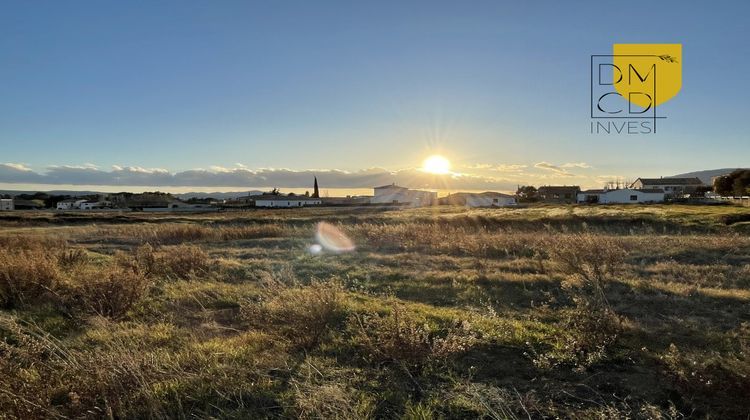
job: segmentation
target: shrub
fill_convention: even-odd
[[[581,371],[605,359],[611,347],[616,341],[621,331],[621,323],[619,317],[609,309],[591,305],[586,301],[577,301],[576,307],[572,309],[562,310],[563,319],[557,324],[557,328],[551,337],[548,348],[540,353],[532,349],[533,356],[532,360],[537,367],[545,369],[561,366],[570,367],[577,371]]]
[[[162,274],[171,275],[183,279],[189,278],[191,275],[208,271],[210,264],[210,259],[208,254],[198,246],[182,245],[162,250],[159,254],[158,264],[162,270]]]
[[[144,297],[150,285],[150,281],[143,273],[116,263],[100,267],[89,267],[72,273],[72,279],[61,285],[59,293],[64,308],[70,313],[88,313],[113,318],[120,318]]]
[[[11,249],[0,247],[0,308],[13,308],[31,302],[54,288],[60,279],[60,273],[58,268],[57,259],[53,252],[42,247],[32,248]]]
[[[543,242],[545,252],[557,263],[563,271],[581,282],[581,288],[571,288],[570,290],[582,298],[587,299],[592,306],[609,306],[604,287],[606,282],[623,264],[625,251],[619,244],[612,239],[605,236],[586,233],[581,234],[563,235],[550,238]]]
[[[125,267],[143,276],[165,276],[186,279],[195,274],[203,273],[209,270],[211,263],[209,255],[198,246],[188,245],[183,245],[155,250],[149,243],[136,248],[130,253],[119,252],[115,254],[115,259],[118,265]]]
[[[366,379],[358,373],[360,369],[340,364],[336,358],[312,356],[308,354],[300,362],[289,379],[290,388],[293,392],[294,404],[285,417],[308,419],[370,419],[374,417],[376,402],[371,390],[363,383]]]
[[[242,312],[245,318],[255,327],[265,329],[272,333],[276,333],[290,340],[294,345],[307,349],[315,347],[333,324],[340,323],[344,318],[345,312],[341,286],[334,282],[320,282],[316,281],[305,287],[285,287],[278,284],[274,287],[267,288],[260,300],[242,305]]]
[[[64,365],[75,366],[75,362],[58,342],[43,331],[22,324],[17,318],[0,314],[0,392],[0,413],[8,418],[38,418],[61,417],[55,409],[49,409],[49,395],[55,385],[58,374],[55,369]]]
[[[355,333],[355,339],[363,347],[367,357],[384,362],[390,362],[403,363],[410,367],[418,368],[430,361],[441,360],[465,351],[475,343],[476,338],[467,322],[462,322],[453,327],[433,332],[414,314],[409,312],[402,304],[394,304],[387,315],[363,315],[351,317]]]
[[[89,263],[89,259],[88,255],[84,249],[78,248],[71,249],[67,249],[59,252],[58,257],[58,263],[62,268],[70,270],[71,269],[81,268]]]

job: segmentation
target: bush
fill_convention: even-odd
[[[209,270],[211,263],[209,255],[198,246],[184,245],[166,248],[156,251],[149,243],[138,247],[131,253],[120,252],[115,255],[115,259],[120,266],[127,267],[133,271],[145,276],[163,276],[184,279],[190,278],[194,274],[203,273]]]
[[[341,322],[345,317],[345,312],[341,286],[334,282],[316,282],[307,286],[301,287],[287,287],[279,285],[267,288],[259,301],[251,302],[242,305],[242,312],[245,319],[252,325],[258,328],[265,329],[270,333],[276,333],[291,341],[294,345],[307,349],[314,348],[328,331],[331,326]]]
[[[541,352],[532,348],[532,360],[537,367],[547,369],[562,366],[566,366],[578,371],[582,371],[594,364],[605,360],[611,347],[615,343],[621,331],[621,323],[619,317],[609,309],[596,306],[592,307],[585,301],[578,301],[575,309],[562,310],[563,318],[558,324],[547,349]]]
[[[586,233],[581,234],[563,235],[552,237],[543,242],[543,250],[556,262],[564,272],[572,276],[581,283],[579,288],[571,287],[570,291],[587,300],[590,306],[610,307],[605,292],[605,283],[623,264],[625,251],[619,244],[612,239],[605,236]]]
[[[134,270],[130,267],[113,263],[100,267],[91,267],[73,272],[71,280],[61,285],[59,295],[63,306],[68,313],[81,313],[93,314],[113,318],[121,318],[137,303],[145,296],[150,285],[149,279],[141,272]]]
[[[453,327],[433,332],[414,314],[407,311],[402,304],[394,304],[387,315],[366,315],[354,316],[351,321],[355,330],[355,339],[363,348],[368,358],[386,362],[404,363],[409,367],[419,368],[430,361],[441,360],[460,353],[473,346],[476,340],[468,322],[462,322]]]
[[[210,264],[210,259],[207,253],[198,246],[182,245],[175,247],[166,249],[159,253],[158,264],[162,270],[161,274],[168,275],[172,275],[178,278],[185,279],[196,273],[202,273],[208,271]]]
[[[81,268],[89,263],[89,258],[87,253],[84,249],[78,248],[68,249],[61,251],[58,255],[58,264],[63,268],[68,270],[73,269]]]
[[[58,266],[57,259],[53,252],[41,247],[13,249],[0,247],[0,308],[12,308],[27,304],[53,289],[59,281],[61,276]]]

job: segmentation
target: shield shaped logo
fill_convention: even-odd
[[[680,91],[682,83],[682,44],[613,44],[613,81],[615,89],[628,101],[646,110],[666,102],[672,98]]]

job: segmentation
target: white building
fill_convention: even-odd
[[[14,204],[14,200],[12,199],[0,199],[0,211],[10,211],[15,209]]]
[[[497,192],[469,193],[466,193],[458,192],[439,199],[439,204],[454,205],[463,205],[469,207],[494,207],[511,206],[517,204],[516,199],[514,196]]]
[[[80,209],[83,210],[93,210],[112,207],[111,206],[111,202],[107,201],[86,201],[80,204]]]
[[[681,197],[685,195],[694,193],[701,187],[705,186],[699,178],[695,177],[689,178],[639,178],[629,186],[631,188],[645,190],[662,190],[666,196],[673,197]]]
[[[433,205],[437,203],[437,192],[418,190],[414,190],[398,186],[394,184],[377,187],[374,187],[374,196],[370,199],[370,203],[375,204],[403,204],[416,207]]]
[[[319,198],[315,198],[306,196],[270,195],[264,195],[260,195],[251,197],[254,201],[256,207],[283,208],[303,207],[308,206],[320,205],[323,201]]]
[[[56,206],[57,210],[67,210],[80,209],[83,203],[87,202],[87,200],[68,199],[58,202]]]
[[[577,202],[580,203],[618,204],[629,203],[659,203],[664,201],[666,193],[662,190],[654,189],[643,190],[645,189],[638,189],[624,188],[626,189],[602,190],[592,190],[582,191],[577,194]]]

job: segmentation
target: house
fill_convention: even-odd
[[[80,209],[83,203],[87,202],[87,200],[75,199],[67,199],[57,203],[56,210],[69,210]]]
[[[496,207],[513,205],[517,204],[514,196],[497,192],[470,193],[458,192],[439,199],[439,204],[444,205],[461,205],[469,207]]]
[[[112,203],[108,201],[86,201],[80,204],[80,209],[83,210],[93,210],[105,208],[110,208]]]
[[[374,187],[374,194],[370,201],[373,204],[390,204],[409,205],[414,207],[429,206],[437,203],[437,193],[432,191],[414,190],[399,186],[395,184]]]
[[[301,195],[262,194],[250,197],[255,202],[255,207],[289,208],[310,206],[322,204],[322,200],[318,198]]]
[[[695,193],[697,189],[704,186],[704,185],[700,179],[696,177],[689,178],[639,178],[629,186],[634,189],[655,190],[663,190],[666,197],[682,197],[682,196]]]
[[[580,190],[580,186],[540,186],[538,190],[537,194],[541,202],[547,203],[566,204],[575,203],[577,200],[577,195]]]
[[[663,190],[651,189],[646,190],[642,189],[637,189],[626,188],[622,189],[608,189],[590,190],[582,191],[577,194],[577,203],[584,203],[613,204],[618,203],[656,203],[663,202],[665,198],[665,194]]]
[[[327,206],[354,206],[365,205],[369,204],[372,197],[370,196],[348,196],[344,197],[324,197],[320,198],[322,205]]]
[[[15,209],[14,203],[14,199],[0,199],[0,211],[10,211]]]

